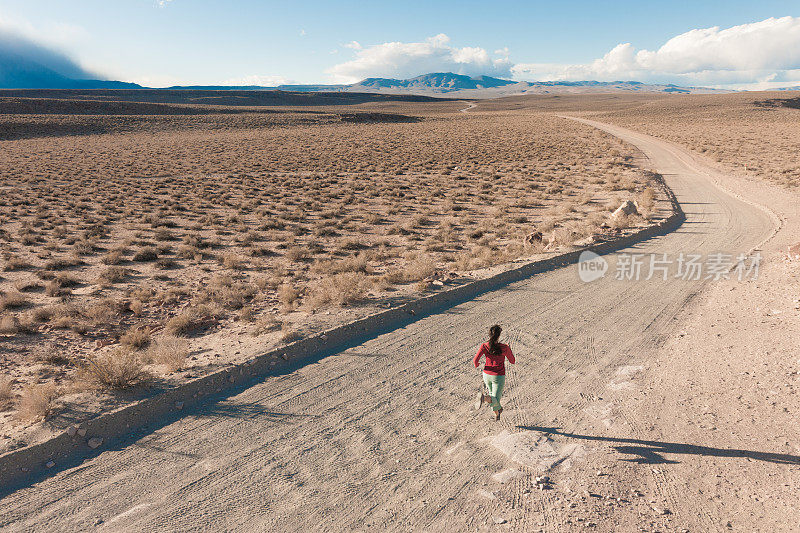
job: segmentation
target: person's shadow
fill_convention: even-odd
[[[737,449],[717,448],[690,444],[643,440],[627,438],[609,437],[586,435],[564,432],[560,428],[532,426],[516,426],[520,429],[540,432],[551,435],[560,435],[568,438],[615,443],[620,444],[612,447],[620,453],[639,456],[622,460],[643,464],[655,464],[676,463],[680,461],[669,459],[661,454],[687,454],[713,457],[746,458],[780,464],[800,464],[800,456],[785,454]]]

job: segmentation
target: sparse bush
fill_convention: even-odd
[[[16,309],[21,308],[28,305],[28,301],[21,293],[17,292],[10,292],[0,296],[0,311],[11,309]]]
[[[170,372],[174,372],[182,368],[189,354],[189,344],[187,340],[170,336],[162,336],[155,339],[146,353],[146,357],[151,363],[165,366]]]
[[[9,376],[0,375],[0,412],[7,410],[13,405],[13,399],[14,399],[12,387],[13,381]]]
[[[259,318],[256,322],[252,331],[252,336],[259,336],[268,333],[280,330],[282,329],[282,323],[274,317],[270,315],[267,315]]]
[[[135,350],[139,350],[148,346],[151,340],[150,335],[150,328],[146,327],[138,327],[132,326],[119,339],[120,344]]]
[[[345,306],[355,303],[363,299],[368,285],[366,276],[362,273],[350,272],[344,272],[318,281],[309,288],[309,293],[304,302],[309,308],[313,310],[329,305]]]
[[[31,268],[31,265],[26,261],[16,256],[11,255],[13,256],[9,256],[5,259],[3,271],[10,271],[25,270]]]
[[[55,406],[55,401],[58,397],[58,391],[56,385],[52,383],[30,385],[25,387],[18,402],[15,418],[19,420],[31,423],[40,421],[45,419],[51,415]]]
[[[80,369],[79,378],[88,383],[104,389],[121,390],[130,388],[147,379],[148,375],[138,354],[127,349],[121,347],[105,353],[88,358]]]
[[[295,288],[289,284],[283,284],[278,291],[278,298],[280,302],[286,307],[290,307],[298,300],[300,296],[300,292]]]
[[[110,251],[104,255],[102,259],[102,263],[108,265],[117,265],[124,261],[124,254],[122,250],[117,249]]]
[[[137,251],[133,256],[133,260],[137,262],[149,262],[156,261],[159,257],[157,249],[153,247],[144,247]]]
[[[19,322],[17,318],[10,314],[4,314],[0,319],[0,334],[9,335],[16,335],[19,331]]]
[[[110,266],[103,270],[98,277],[97,282],[103,285],[110,285],[124,281],[128,275],[128,270],[122,267],[116,266]]]
[[[302,247],[298,246],[292,246],[286,250],[285,255],[286,259],[294,263],[306,260],[309,257],[308,250]]]

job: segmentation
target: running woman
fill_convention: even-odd
[[[498,342],[503,329],[498,325],[493,325],[489,331],[489,341],[481,345],[473,360],[474,367],[478,368],[481,357],[485,357],[485,362],[483,370],[483,378],[488,394],[481,392],[476,407],[480,408],[485,403],[491,405],[495,415],[495,420],[499,421],[503,409],[500,402],[505,382],[505,367],[504,362],[507,358],[510,363],[515,364],[515,358],[509,345]]]

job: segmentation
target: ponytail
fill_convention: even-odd
[[[502,353],[502,349],[501,345],[498,341],[503,329],[498,325],[492,325],[489,331],[489,352],[493,355],[499,355]]]

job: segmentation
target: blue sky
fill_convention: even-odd
[[[285,82],[316,83],[348,82],[367,76],[406,76],[424,73],[418,69],[458,70],[466,74],[491,74],[519,79],[547,79],[606,78],[728,86],[793,83],[800,65],[800,19],[779,19],[800,16],[800,3],[795,1],[743,0],[679,2],[621,1],[405,1],[306,1],[302,2],[181,0],[0,0],[0,31],[10,32],[63,52],[85,68],[111,78],[151,85]],[[690,31],[718,27],[717,32],[692,33],[679,39],[666,53],[657,53],[665,43]],[[763,47],[780,61],[750,52]],[[732,56],[720,60],[714,46]]]

